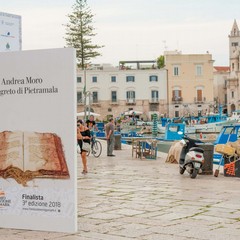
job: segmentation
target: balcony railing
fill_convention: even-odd
[[[77,102],[78,105],[83,105],[84,103],[83,104],[83,99],[81,98],[82,99],[78,99]]]
[[[117,100],[111,100],[110,104],[113,105],[118,105],[119,103],[119,101]]]
[[[135,98],[127,98],[126,101],[127,104],[133,104],[131,105],[137,104],[135,102]]]
[[[151,98],[149,101],[150,103],[154,103],[159,104],[159,98]]]
[[[98,99],[92,99],[91,105],[98,106],[102,105],[101,104]]]
[[[98,99],[92,99],[92,103],[99,103]]]
[[[172,98],[172,102],[177,103],[179,103],[183,101],[183,98],[178,96],[173,96]]]
[[[199,98],[195,97],[194,98],[194,102],[197,103],[202,103],[206,102],[206,97]]]

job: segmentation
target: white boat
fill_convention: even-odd
[[[177,120],[182,122],[186,125],[185,130],[186,134],[193,133],[219,133],[224,125],[231,125],[236,123],[236,122],[240,121],[240,111],[235,111],[233,116],[231,118],[227,118],[227,116],[222,114],[211,114],[193,119],[191,120],[182,119],[177,119]],[[163,127],[159,122],[158,127],[158,129],[160,133],[164,133],[165,131],[165,126]],[[173,119],[168,119],[167,122],[161,122],[165,124],[166,124],[175,120]]]
[[[197,134],[198,133],[220,133],[220,130],[221,132],[223,126],[228,125],[233,125],[238,121],[234,120],[225,120],[227,121],[217,122],[208,123],[200,124],[195,124],[194,126]]]
[[[233,111],[232,114],[228,119],[230,121],[234,120],[238,122],[240,121],[240,110],[235,110],[237,111]]]
[[[191,126],[185,125],[185,133],[188,134],[196,133],[196,130],[195,126]],[[166,126],[162,126],[161,123],[158,123],[157,128],[158,126],[158,132],[164,134],[166,129]]]

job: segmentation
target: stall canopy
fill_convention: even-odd
[[[100,115],[100,114],[93,112],[86,111],[86,116],[88,116],[92,115],[96,117],[99,117]],[[77,112],[77,117],[83,117],[85,114],[85,112],[79,112],[78,114]]]
[[[135,115],[139,115],[143,114],[143,112],[134,110],[131,110],[123,113],[125,114],[123,115],[128,116]]]

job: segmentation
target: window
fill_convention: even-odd
[[[232,42],[232,46],[235,47],[233,46],[238,46],[238,42]]]
[[[155,81],[156,83],[158,80],[158,76],[154,75],[151,75],[149,78],[150,83],[151,82]]]
[[[231,98],[234,98],[234,91],[232,91],[231,94]]]
[[[97,77],[95,76],[92,77],[92,82],[97,82]]]
[[[174,89],[172,92],[172,100],[175,101],[181,101],[182,99],[182,95],[181,90],[177,89]]]
[[[232,71],[234,71],[234,63],[232,63]]]
[[[127,102],[135,102],[135,91],[128,91],[126,92]]]
[[[92,92],[92,99],[93,103],[98,103],[98,92]]]
[[[203,101],[203,96],[202,98],[203,93],[202,95],[202,89],[197,89],[197,101],[199,102]]]
[[[178,76],[179,74],[179,66],[174,66],[173,69],[173,74],[174,76]]]
[[[151,93],[152,102],[158,102],[158,91],[156,90],[152,90]]]
[[[111,76],[111,82],[116,82],[116,76]]]
[[[81,83],[82,81],[81,82],[81,77],[77,77],[77,83]]]
[[[126,79],[127,82],[135,82],[135,77],[133,76],[127,76]]]
[[[83,96],[82,92],[77,92],[77,103],[80,104],[78,103],[83,103],[82,94]]]
[[[202,76],[202,65],[196,65],[196,76]]]
[[[112,91],[111,94],[111,101],[113,102],[117,102],[117,92],[116,91]]]

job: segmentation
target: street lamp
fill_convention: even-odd
[[[83,90],[84,98],[84,121],[86,118],[86,96],[87,98],[86,93],[87,95],[86,88],[86,70],[84,67],[84,86]]]
[[[84,120],[88,119],[87,118],[87,110],[88,112],[88,117],[89,117],[91,109],[91,95],[92,95],[90,91],[85,91],[84,94]],[[88,102],[87,101],[87,97],[89,97]],[[88,104],[88,108],[87,106]]]

